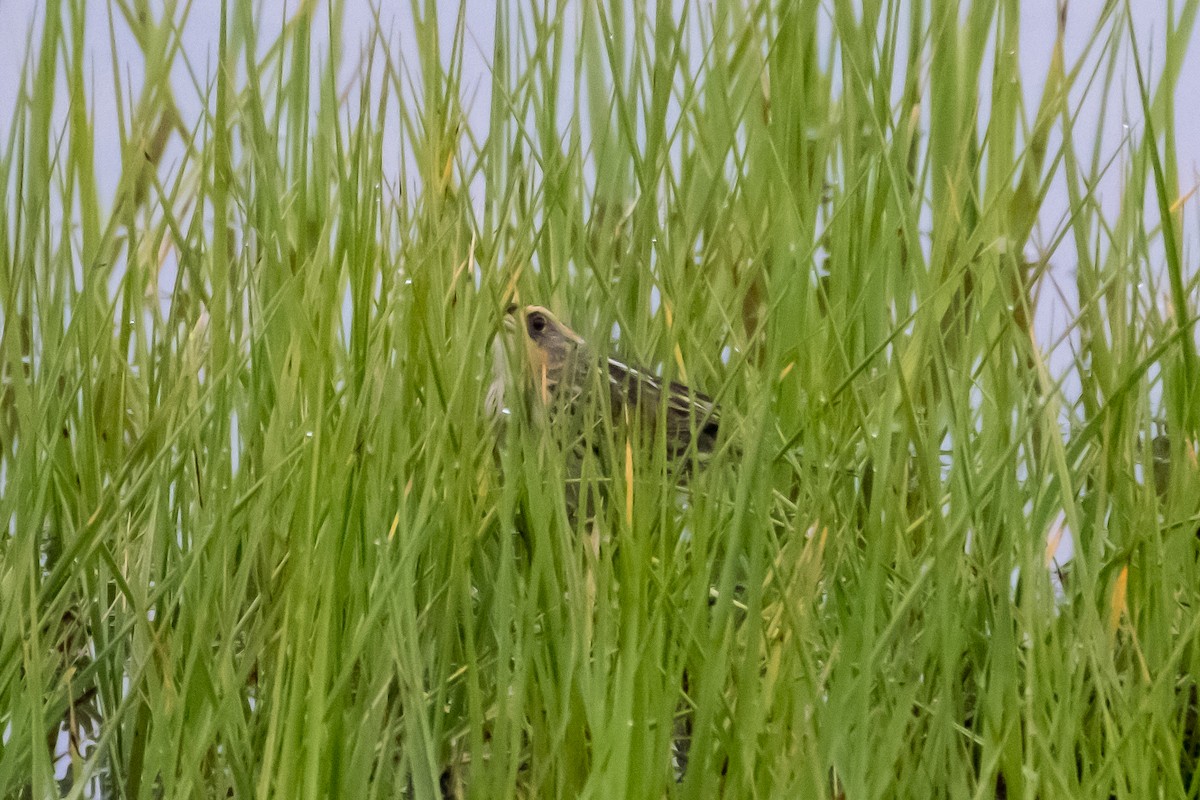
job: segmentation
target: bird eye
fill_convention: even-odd
[[[545,316],[540,313],[535,312],[529,316],[529,326],[532,333],[539,334],[543,332],[547,323]]]

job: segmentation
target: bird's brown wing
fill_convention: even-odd
[[[659,409],[665,399],[665,433],[668,455],[672,458],[709,454],[714,449],[719,432],[720,418],[719,407],[706,395],[677,382],[670,382],[665,390],[660,379],[646,372],[629,366],[615,359],[609,359],[608,367],[614,414],[625,408],[635,409],[642,425],[652,432],[660,420]]]

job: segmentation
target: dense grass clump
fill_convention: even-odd
[[[1200,479],[1195,247],[1175,139],[1176,90],[1199,3],[1175,3],[1153,63],[1124,4],[1060,24],[1050,58],[1022,46],[1019,2],[502,2],[488,20],[414,2],[398,27],[379,9],[364,42],[343,34],[343,5],[296,4],[280,17],[247,0],[221,2],[219,18],[113,0],[100,21],[79,1],[40,6],[0,155],[0,521],[0,795],[7,797],[465,797],[1200,798]],[[498,424],[484,408],[504,309],[513,300],[549,306],[596,347],[701,389],[722,404],[722,445],[681,491],[665,469],[662,439],[583,463],[595,518],[567,511],[561,453],[529,414]],[[471,31],[495,25],[482,87],[465,76],[481,44]],[[1129,127],[1109,149],[1104,110],[1124,104]],[[116,134],[102,125],[97,86],[113,86]],[[207,27],[207,53],[182,44]],[[109,62],[94,49],[136,43]]]

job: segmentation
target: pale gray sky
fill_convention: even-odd
[[[92,90],[89,98],[96,123],[96,154],[101,190],[108,197],[114,192],[119,166],[119,146],[108,2],[94,0],[86,3],[86,47],[92,59],[88,67]],[[7,141],[24,58],[41,34],[46,8],[44,0],[0,0],[0,129],[0,142]],[[494,6],[491,0],[467,0],[468,45],[465,54],[463,86],[470,124],[480,131],[486,126],[489,109],[487,60],[492,52]],[[1057,4],[1051,0],[1022,0],[1021,77],[1031,115],[1035,112],[1056,31]],[[1176,133],[1180,184],[1185,194],[1200,178],[1200,77],[1200,43],[1193,38],[1180,86]],[[209,75],[216,51],[221,0],[192,0],[182,39],[184,51],[198,75]],[[1101,145],[1102,154],[1121,157],[1122,121],[1128,121],[1135,136],[1140,133],[1141,114],[1136,99],[1137,86],[1132,60],[1127,58],[1116,85],[1123,86],[1128,106],[1110,99]],[[1168,4],[1135,0],[1135,29],[1149,75],[1158,76],[1163,58]],[[348,78],[355,68],[357,52],[375,23],[371,1],[346,0],[343,72]],[[1106,0],[1074,0],[1071,4],[1065,44],[1068,65],[1078,57]],[[125,104],[131,103],[128,85],[140,87],[142,63],[125,21],[118,16],[112,20],[115,60],[126,86]],[[1073,260],[1066,242],[1052,261],[1069,270],[1054,280],[1067,294],[1067,305],[1046,305],[1039,310],[1039,328],[1044,344],[1053,339],[1071,314],[1069,263]],[[411,53],[415,40],[409,3],[385,3],[380,18],[392,54]],[[201,101],[184,64],[174,71],[176,97],[189,124],[200,117]],[[1047,198],[1041,237],[1051,236],[1064,220],[1068,203],[1062,185]],[[270,1],[259,4],[264,35],[269,35],[299,3]],[[1117,168],[1097,189],[1105,208],[1114,212],[1122,189]],[[442,1],[439,5],[443,49],[448,50],[458,3]],[[1198,217],[1192,202],[1185,219],[1186,257],[1193,256]],[[386,148],[385,181],[395,183],[399,170],[400,147]],[[1079,130],[1085,132],[1098,121],[1099,97],[1084,104]],[[314,47],[314,64],[326,57],[328,47]],[[1069,351],[1054,354],[1063,367],[1071,365]],[[315,31],[327,30],[323,13],[313,26]],[[1081,81],[1073,99],[1077,102],[1085,83]],[[55,109],[59,121],[65,114],[65,106]],[[165,161],[169,165],[174,154],[169,149]]]
[[[22,67],[30,42],[39,41],[46,5],[44,0],[0,0],[0,107],[0,135],[6,140]],[[109,24],[109,3],[95,0],[86,4],[87,49],[92,55],[91,73],[98,156],[117,145]],[[465,56],[465,81],[472,124],[482,127],[486,122],[489,104],[487,58],[492,51],[494,6],[491,0],[467,0],[469,44]],[[1032,111],[1040,93],[1055,34],[1056,3],[1051,0],[1022,0],[1022,79]],[[1190,185],[1200,173],[1200,103],[1186,96],[1200,90],[1200,42],[1194,42],[1184,68],[1177,127],[1182,185]],[[198,72],[206,72],[215,56],[221,0],[192,0],[190,14],[183,30],[183,47]],[[1166,16],[1166,2],[1135,2],[1135,26],[1148,69],[1157,76],[1162,59]],[[1066,42],[1068,63],[1082,51],[1094,20],[1108,0],[1076,0],[1071,3]],[[349,0],[345,4],[346,71],[352,69],[357,45],[366,41],[375,19],[370,0]],[[409,52],[415,41],[408,3],[384,3],[380,17],[394,53]],[[127,25],[118,15],[113,21],[117,63],[123,78],[139,86],[142,66]],[[300,0],[288,3],[272,0],[260,4],[264,30],[294,10]],[[194,100],[193,114],[198,115],[199,101],[184,68],[176,70],[177,99],[182,105]],[[458,2],[439,2],[443,42],[448,48]],[[1114,153],[1120,144],[1120,125],[1108,124],[1104,150]],[[1137,88],[1131,61],[1124,80],[1131,93]],[[1122,110],[1116,103],[1110,110],[1111,119],[1119,121]],[[313,59],[324,58],[328,49],[317,47]],[[313,28],[319,32],[326,28],[323,14]],[[1135,124],[1140,115],[1136,107],[1128,115]]]

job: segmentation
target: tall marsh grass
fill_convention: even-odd
[[[1200,797],[1200,627],[1200,409],[1190,165],[1179,163],[1175,104],[1199,3],[1175,2],[1154,63],[1122,2],[1089,19],[1064,16],[1044,73],[1029,74],[1018,1],[498,2],[485,87],[463,79],[482,3],[380,9],[366,42],[343,35],[343,4],[222,2],[219,18],[199,19],[188,4],[109,1],[101,41],[133,40],[138,79],[120,58],[96,58],[83,0],[40,4],[0,157],[0,521],[0,795],[8,797],[562,797],[1093,798]],[[563,511],[563,480],[536,430],[512,423],[502,437],[484,408],[495,334],[511,299],[550,306],[595,345],[718,397],[729,444],[681,493],[661,471],[662,442],[613,471],[588,473],[611,501],[587,531]],[[98,147],[95,86],[114,86],[119,148]],[[1085,107],[1125,104],[1130,126],[1113,152]],[[181,32],[208,27],[210,50],[189,53]],[[404,15],[412,46],[394,47],[391,14]],[[1084,48],[1069,56],[1063,32],[1084,25]],[[1058,329],[1036,321],[1063,296]]]

